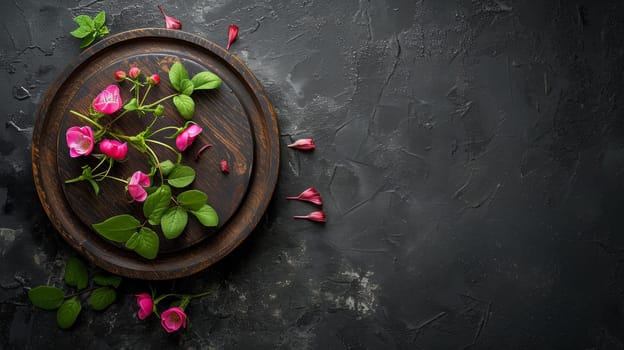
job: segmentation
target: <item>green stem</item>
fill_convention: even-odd
[[[108,127],[113,124],[122,117],[129,111],[127,110],[125,110],[120,114],[107,124],[107,128]]]
[[[202,297],[207,295],[211,293],[210,291],[206,291],[208,292],[199,293],[199,294],[190,295],[188,296],[192,299]]]
[[[114,162],[112,158],[109,158],[109,165],[106,171],[103,172],[99,174],[93,176],[94,178],[98,176],[99,180],[97,178],[96,181],[100,181],[106,178],[112,168]]]
[[[149,93],[152,87],[152,86],[153,85],[149,84],[147,89],[144,95],[139,104],[139,107],[141,107],[145,101],[145,100]]]
[[[151,156],[152,156],[158,170],[160,176],[161,184],[165,183],[164,182],[164,177],[160,163],[158,158],[154,151],[148,146],[146,147],[148,152]],[[146,140],[149,141],[149,140],[150,139]]]
[[[73,110],[70,110],[70,113],[86,121],[99,128],[99,129],[103,129],[102,125],[101,125],[95,121],[88,117],[80,113]]]
[[[107,178],[115,180],[123,183],[128,184],[128,181],[120,178],[108,175],[106,175],[105,178]]]
[[[92,169],[92,173],[94,171],[100,166],[108,159],[107,157],[103,157],[99,163]]]
[[[65,296],[64,299],[67,299],[84,294],[90,292],[91,292],[101,287],[92,287],[87,289],[86,289],[76,292],[72,294],[68,295]]]
[[[65,183],[68,184],[70,183],[74,183],[85,180],[86,179],[82,176],[84,175],[81,175],[75,178],[66,180]]]
[[[176,131],[180,128],[173,126],[166,126],[168,127],[164,127],[158,130],[153,132],[153,133],[150,134],[153,135],[154,135],[161,132],[166,130],[175,129]]]
[[[171,146],[162,142],[155,140],[151,139],[147,139],[144,141],[149,142],[150,142],[154,144],[157,144],[164,147],[173,152],[177,155],[178,161],[177,159],[177,163],[180,163],[181,161],[181,153],[179,152]]]
[[[174,97],[178,95],[180,95],[180,93],[176,93],[167,96],[157,101],[147,105],[143,106],[145,108],[150,108],[155,106],[166,100]]]

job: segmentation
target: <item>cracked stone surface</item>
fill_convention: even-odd
[[[624,221],[620,215],[624,204],[624,84],[624,5],[623,1],[405,0],[356,1],[280,0],[174,0],[163,4],[168,14],[180,19],[185,30],[226,46],[228,24],[238,24],[241,35],[230,51],[248,65],[265,88],[278,113],[282,145],[281,173],[274,198],[262,222],[249,238],[228,257],[202,273],[183,279],[162,282],[124,281],[118,301],[102,313],[86,309],[70,331],[57,329],[54,313],[31,307],[26,296],[27,289],[42,284],[61,285],[64,260],[75,253],[54,230],[40,204],[32,180],[30,145],[36,111],[50,83],[79,52],[79,41],[68,34],[75,27],[71,17],[106,10],[110,32],[165,25],[154,0],[127,4],[108,0],[9,0],[0,12],[0,114],[4,127],[0,128],[0,349],[90,348],[95,349],[177,348],[200,349],[624,349]],[[168,336],[156,320],[138,321],[134,295],[152,287],[163,293],[212,291],[208,297],[190,303],[188,329]],[[324,226],[290,218],[314,210],[311,205],[283,200],[312,186],[321,192],[329,220]],[[318,149],[304,154],[284,146],[302,137],[314,137]]]

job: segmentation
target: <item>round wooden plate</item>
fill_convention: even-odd
[[[32,160],[35,185],[42,204],[53,225],[70,244],[95,264],[106,270],[125,277],[155,280],[179,278],[201,271],[228,254],[249,235],[265,212],[277,182],[279,165],[279,134],[275,111],[256,78],[239,59],[212,42],[185,32],[162,29],[138,29],[111,36],[83,52],[74,63],[70,64],[51,86],[41,104],[33,131]],[[216,90],[196,91],[192,96],[196,104],[193,120],[205,130],[184,153],[182,163],[195,169],[197,176],[191,187],[208,193],[208,202],[218,213],[221,222],[217,228],[205,228],[191,217],[185,232],[178,238],[169,241],[160,234],[160,249],[157,259],[148,260],[116,243],[106,240],[94,231],[90,226],[112,216],[127,213],[143,219],[141,203],[132,202],[122,183],[111,180],[100,181],[101,192],[97,196],[87,182],[65,184],[66,180],[79,176],[84,164],[96,165],[94,157],[70,158],[64,132],[71,126],[81,126],[86,124],[68,111],[75,110],[87,115],[93,98],[107,86],[114,83],[113,76],[115,71],[137,66],[145,76],[156,73],[161,75],[161,83],[152,89],[147,101],[154,101],[175,92],[168,81],[168,70],[175,61],[181,61],[191,75],[208,69],[222,78],[224,84]],[[147,172],[149,168],[146,157],[138,151],[130,149],[127,162],[116,163],[110,175],[127,179],[136,170]],[[140,117],[127,115],[118,124],[128,134],[140,133],[151,120],[151,116]],[[153,129],[169,125],[182,126],[184,122],[169,99],[165,104],[166,112]],[[160,160],[169,159],[175,162],[175,154],[156,144],[154,148]],[[119,83],[122,99],[127,102],[132,96],[129,82]],[[230,174],[222,173],[219,166],[221,160],[226,160],[230,168]],[[195,153],[205,144],[213,144],[195,160]],[[163,138],[159,140],[172,145],[172,141]]]

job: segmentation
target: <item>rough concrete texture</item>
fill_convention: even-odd
[[[276,108],[282,135],[282,166],[277,190],[264,220],[246,242],[222,262],[193,277],[167,282],[124,281],[120,299],[103,313],[86,309],[70,332],[56,328],[54,313],[32,308],[25,295],[26,288],[45,283],[61,285],[64,260],[74,253],[50,225],[35,193],[30,162],[30,143],[35,113],[48,86],[68,61],[79,55],[79,41],[69,36],[75,15],[107,11],[110,32],[165,25],[155,2],[16,0],[4,2],[0,14],[0,115],[4,126],[0,131],[0,349],[76,348],[103,349],[169,348],[200,349],[624,349],[624,220],[620,217],[624,202],[624,122],[622,109],[624,68],[624,3],[620,1],[515,1],[509,0],[255,1],[217,0],[171,1],[163,5],[169,14],[181,19],[185,30],[225,45],[229,23],[240,25],[240,38],[231,48],[259,78]],[[149,285],[160,291],[213,291],[210,296],[190,303],[188,329],[168,336],[156,320],[138,321],[133,294],[149,290]],[[314,207],[282,199],[313,185],[322,193],[329,221],[325,226],[290,218],[311,211]],[[301,154],[284,146],[300,137],[315,137],[317,150]]]

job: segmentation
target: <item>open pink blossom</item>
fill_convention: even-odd
[[[88,155],[92,152],[94,145],[94,137],[92,129],[88,126],[79,127],[75,126],[69,128],[66,132],[66,141],[69,148],[70,157],[75,158],[84,155]]]
[[[105,114],[112,114],[119,110],[122,106],[122,100],[120,96],[120,91],[118,85],[111,84],[104,90],[97,95],[92,104],[94,109],[99,112]]]
[[[128,183],[128,191],[131,196],[135,201],[140,202],[144,202],[147,196],[147,193],[144,188],[150,186],[150,179],[148,175],[143,173],[140,171],[136,171],[132,176]]]
[[[175,332],[176,331],[183,327],[186,327],[186,321],[187,317],[183,310],[179,307],[173,307],[161,313],[161,324],[164,329],[169,333]]]
[[[105,139],[100,142],[99,147],[101,152],[107,156],[116,160],[122,160],[126,157],[128,150],[128,146],[126,142],[122,143],[116,140]]]
[[[166,14],[163,9],[159,4],[158,7],[165,19],[166,28],[169,29],[182,29],[182,25],[180,21],[177,19]]]
[[[153,310],[153,301],[151,295],[150,295],[146,293],[141,293],[134,296],[138,297],[137,298],[137,305],[139,306],[138,317],[139,319],[143,320],[145,319],[152,314]]]
[[[186,150],[190,146],[191,146],[195,139],[197,135],[198,135],[202,132],[202,128],[195,124],[191,124],[180,133],[176,138],[176,146],[180,152]]]

